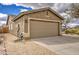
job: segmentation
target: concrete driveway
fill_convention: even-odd
[[[58,54],[63,55],[78,55],[79,53],[79,37],[77,36],[73,36],[66,35],[62,36],[58,36],[52,37],[42,38],[36,39],[32,39],[35,43],[39,44],[55,52]]]

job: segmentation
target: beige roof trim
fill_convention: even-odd
[[[8,15],[6,25],[8,25],[9,17]]]
[[[14,15],[8,15],[6,24],[7,26],[10,19],[8,18],[11,16],[17,17]]]
[[[28,15],[29,14],[42,11],[47,10],[49,10],[57,16],[63,20],[64,18],[55,11],[52,9],[48,7],[45,8],[37,9],[30,11],[26,11],[21,13],[14,18],[13,21],[15,21],[20,17],[26,14]]]
[[[34,20],[44,21],[48,21],[49,23],[49,21],[52,22],[59,22],[61,21],[51,20],[44,19],[34,18],[29,18],[27,19]]]

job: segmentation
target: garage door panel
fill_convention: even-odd
[[[58,35],[58,23],[49,22],[39,21],[35,21],[31,20],[30,23],[31,21],[31,37],[46,37],[51,36]]]

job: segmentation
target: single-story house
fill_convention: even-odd
[[[12,19],[12,23],[10,24],[14,24],[12,25],[11,26],[11,30],[14,30],[9,32],[13,33],[11,34],[17,35],[17,33],[18,29],[20,33],[23,33],[24,37],[35,38],[45,37],[56,36],[61,35],[61,28],[62,20],[65,19],[56,12],[50,8],[48,7],[39,9],[28,11],[23,12],[16,16]],[[9,20],[8,23],[10,23],[10,22]]]
[[[13,27],[14,23],[12,20],[14,19],[15,15],[8,15],[7,21],[6,25],[7,25],[10,33],[13,33],[13,31],[14,25]]]

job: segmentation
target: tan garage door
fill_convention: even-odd
[[[41,21],[32,20],[30,21],[31,25],[30,24],[31,28],[30,26],[31,30],[31,34],[30,32],[31,38],[36,38],[45,37],[54,36],[58,35],[58,23],[57,22],[53,22]]]

